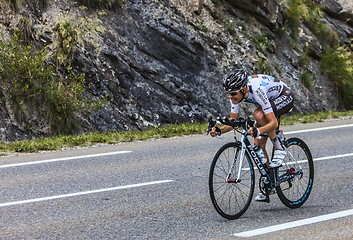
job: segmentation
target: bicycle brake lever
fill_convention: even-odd
[[[212,119],[212,117],[211,115],[208,119],[208,121],[207,134],[208,136],[211,129],[212,128],[214,128],[212,127],[216,124],[215,123]]]

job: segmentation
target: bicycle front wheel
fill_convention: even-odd
[[[255,181],[254,182],[255,177],[252,163],[247,153],[245,151],[245,156],[243,160],[240,179],[236,182],[238,174],[241,148],[238,143],[234,142],[223,145],[216,154],[211,165],[209,177],[209,189],[212,202],[217,212],[223,217],[227,219],[234,219],[238,218],[245,213],[249,206],[253,196]]]
[[[286,141],[286,146],[288,151],[285,159],[282,166],[278,169],[279,173],[278,173],[280,184],[276,189],[279,197],[282,203],[286,206],[290,208],[297,208],[303,205],[308,198],[310,194],[311,190],[313,186],[314,174],[314,166],[312,156],[310,150],[303,140],[297,138],[291,138]]]

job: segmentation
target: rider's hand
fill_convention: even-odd
[[[248,134],[249,134],[255,138],[260,136],[260,132],[258,128],[256,127],[252,127],[248,130]]]
[[[216,127],[212,128],[211,130],[212,131],[208,130],[211,136],[213,137],[220,136],[221,135],[221,131],[220,128]]]

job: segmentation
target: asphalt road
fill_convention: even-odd
[[[292,210],[284,206],[275,194],[269,203],[252,202],[247,212],[239,219],[231,221],[223,219],[214,209],[210,200],[208,189],[208,173],[213,156],[220,146],[233,139],[233,133],[226,134],[222,140],[203,135],[191,136],[114,145],[32,154],[26,154],[0,158],[0,239],[260,239],[353,239],[353,233],[353,118],[313,124],[289,126],[281,128],[286,132],[335,126],[341,126],[335,129],[325,129],[288,134],[287,137],[294,136],[302,138],[309,146],[315,160],[315,176],[313,189],[307,202],[300,208]],[[271,227],[267,233],[247,238],[238,236],[254,229],[255,234],[259,234],[266,227]],[[278,231],[278,225],[285,223],[293,227],[301,219],[299,226]],[[308,224],[314,217],[327,217],[324,221]],[[337,213],[336,218],[331,219],[333,213]]]

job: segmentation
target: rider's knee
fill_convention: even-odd
[[[256,120],[257,121],[264,119],[265,119],[265,115],[262,109],[259,108],[255,110],[254,113],[254,117]]]

